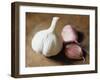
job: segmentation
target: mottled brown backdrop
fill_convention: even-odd
[[[68,24],[71,24],[77,26],[74,28],[78,30],[76,31],[81,31],[79,32],[83,33],[84,37],[83,36],[83,41],[81,41],[82,46],[87,50],[88,54],[86,58],[86,62],[84,63],[88,64],[89,62],[89,16],[80,15],[76,15],[62,14],[54,14],[38,13],[26,13],[26,67],[30,67],[43,66],[50,66],[65,65],[83,64],[83,62],[81,61],[72,61],[65,58],[61,55],[60,57],[59,55],[52,58],[47,58],[40,54],[35,54],[35,53],[32,49],[31,45],[32,39],[35,33],[41,30],[49,28],[51,23],[52,19],[53,16],[57,16],[60,17],[59,21],[57,23],[56,28],[56,32],[59,36],[61,33],[61,31],[64,26]]]

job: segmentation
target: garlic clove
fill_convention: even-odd
[[[62,41],[60,41],[60,38],[59,40],[57,34],[56,36],[53,34],[49,35],[44,41],[43,54],[44,55],[47,57],[54,56],[56,55],[61,51],[62,47]]]
[[[40,31],[36,33],[36,36],[35,34],[32,40],[32,49],[37,53],[42,53],[43,47],[43,40],[45,37],[46,36],[45,31]],[[42,35],[41,36],[41,34],[42,34]]]
[[[63,28],[61,33],[63,41],[66,42],[74,42],[72,41],[77,42],[78,37],[74,28],[73,25],[65,25],[67,26],[63,26],[65,27]]]
[[[66,57],[70,59],[74,59],[78,60],[83,59],[83,53],[82,48],[78,45],[74,43],[71,43],[65,46],[65,51],[64,49],[65,53],[64,51]]]

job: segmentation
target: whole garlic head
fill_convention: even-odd
[[[63,45],[62,41],[61,36],[57,36],[55,33],[54,28],[55,30],[56,22],[57,22],[59,18],[57,17],[53,17],[53,19],[51,25],[49,29],[40,31],[36,33],[32,40],[32,48],[36,53],[40,53],[47,57],[48,57],[56,55],[60,52],[62,48],[62,43]]]

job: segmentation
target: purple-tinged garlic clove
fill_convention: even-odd
[[[78,37],[74,28],[73,25],[65,25],[67,26],[63,26],[65,27],[63,28],[61,33],[63,41],[66,42],[77,42]]]
[[[83,59],[83,53],[82,48],[78,45],[74,43],[70,43],[72,44],[69,44],[65,46],[65,51],[64,49],[65,53],[64,51],[66,57],[70,59],[73,59],[78,60]]]

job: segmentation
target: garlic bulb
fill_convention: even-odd
[[[55,33],[55,29],[57,21],[58,21],[59,17],[53,17],[53,18],[50,28],[45,30],[42,30],[36,33],[32,40],[32,49],[37,53],[41,53],[45,56],[48,57],[56,55],[61,51],[62,47],[62,43],[61,36],[57,36]]]

